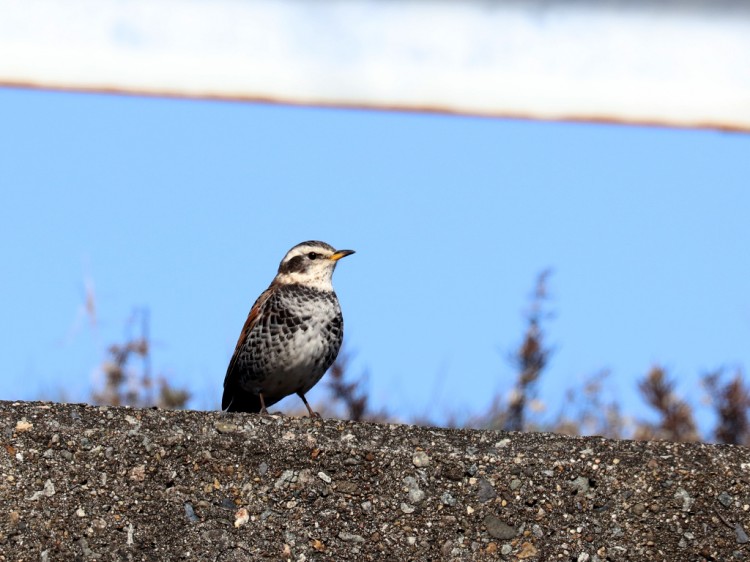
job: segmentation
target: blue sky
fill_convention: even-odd
[[[525,307],[537,272],[550,267],[553,318],[546,327],[556,351],[540,387],[540,396],[556,413],[564,390],[603,368],[612,372],[607,389],[630,413],[643,414],[635,383],[657,361],[679,376],[681,394],[700,403],[699,375],[722,365],[731,369],[750,364],[750,262],[750,135],[704,131],[540,122],[0,89],[0,232],[3,256],[1,341],[4,366],[0,395],[3,399],[87,398],[108,344],[123,340],[134,307],[150,307],[154,370],[193,390],[192,408],[218,408],[226,365],[252,301],[269,284],[284,253],[297,242],[317,238],[358,253],[340,263],[334,281],[346,319],[346,347],[354,356],[353,371],[368,371],[372,401],[405,419],[422,414],[438,420],[448,411],[463,417],[484,410],[496,392],[508,392],[515,374],[506,357],[521,340]],[[95,285],[99,320],[95,329],[81,319],[86,278]],[[298,404],[282,401],[281,410]]]

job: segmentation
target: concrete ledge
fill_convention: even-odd
[[[588,562],[611,560],[750,560],[750,452],[743,447],[576,438],[540,433],[523,434],[427,428],[209,412],[144,410],[44,403],[0,402],[0,560],[25,561],[92,560],[199,560],[226,562],[244,560],[558,560]]]

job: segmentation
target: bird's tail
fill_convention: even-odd
[[[260,398],[257,394],[244,390],[236,382],[228,381],[225,385],[222,400],[222,410],[229,412],[240,412],[257,413],[261,411],[262,406]]]

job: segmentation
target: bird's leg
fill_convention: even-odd
[[[260,400],[261,406],[261,408],[259,414],[264,414],[268,415],[268,413],[262,393],[258,394]]]
[[[322,417],[318,413],[314,412],[308,403],[303,393],[299,392],[298,395],[302,400],[308,411],[310,416],[310,418],[318,418]]]

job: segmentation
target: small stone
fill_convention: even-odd
[[[532,558],[538,554],[538,550],[536,548],[532,543],[528,542],[524,542],[521,546],[520,551],[516,555],[517,558],[520,559]]]
[[[495,448],[499,448],[498,449],[507,447],[510,443],[510,439],[509,438],[505,438],[495,443]]]
[[[401,511],[406,514],[410,514],[414,512],[416,508],[415,507],[405,503],[406,502],[402,502],[400,506]]]
[[[590,559],[590,555],[587,553],[583,552],[578,556],[577,561],[578,562],[588,562]]]
[[[644,503],[640,502],[635,504],[634,504],[631,509],[631,510],[635,515],[639,516],[643,514],[646,510],[646,506]]]
[[[190,522],[197,522],[201,519],[195,514],[194,509],[191,503],[187,502],[183,504],[186,517]]]
[[[402,479],[403,484],[409,489],[418,488],[418,484],[416,479],[412,476],[407,476]]]
[[[224,434],[233,433],[239,431],[240,427],[234,424],[228,422],[222,421],[218,421],[214,423],[215,429],[220,433]]]
[[[502,555],[509,555],[512,551],[512,547],[510,544],[506,543],[501,546],[501,547],[500,551]]]
[[[25,417],[24,417],[16,423],[15,430],[15,431],[19,433],[27,431],[33,428],[33,424],[27,421]]]
[[[456,504],[456,499],[448,492],[444,492],[441,497],[441,502],[445,505],[451,506],[455,506]]]
[[[737,543],[742,544],[746,544],[750,540],[744,529],[741,524],[737,522],[734,527],[736,538]]]
[[[236,511],[234,525],[236,529],[247,523],[250,519],[248,510],[243,507]]]
[[[513,538],[517,535],[516,529],[505,523],[497,517],[492,515],[487,515],[484,520],[483,523],[490,535],[494,538],[502,540],[509,540]]]
[[[732,503],[734,498],[725,491],[722,491],[717,498],[720,503],[725,507],[729,507]]]
[[[330,484],[332,481],[331,477],[324,473],[325,472],[320,471],[317,475],[319,478],[325,482]]]
[[[410,537],[407,537],[407,543],[412,546],[416,544],[416,537],[412,536],[408,536]]]
[[[349,533],[344,531],[338,533],[338,538],[344,541],[351,542],[360,543],[364,543],[365,539],[361,536],[356,534]]]
[[[80,507],[76,510],[76,514],[77,516],[82,518],[86,516],[86,514],[83,508]]]
[[[590,488],[590,482],[588,478],[584,476],[580,476],[570,482],[570,486],[576,491],[576,493],[584,494],[588,492]]]
[[[338,482],[336,488],[339,493],[353,495],[359,495],[360,493],[359,487],[354,482],[346,481]]]
[[[421,502],[425,497],[425,492],[418,488],[413,489],[409,490],[408,495],[409,501],[413,504],[417,504]]]
[[[512,479],[509,486],[511,490],[515,490],[514,491],[518,489],[522,486],[522,482],[518,479]]]
[[[360,504],[362,509],[365,511],[371,511],[372,507],[372,503],[369,501],[365,501]]]
[[[684,488],[678,488],[674,495],[675,500],[682,503],[682,511],[687,512],[691,509],[695,501],[688,493]]]
[[[298,478],[298,474],[295,474],[295,471],[291,470],[285,470],[277,480],[274,484],[274,489],[279,489],[288,486],[297,482]]]
[[[141,482],[145,480],[145,465],[140,465],[133,468],[129,471],[129,479],[135,481]]]
[[[261,477],[262,476],[266,474],[268,470],[268,466],[266,462],[261,462],[258,467],[258,473]]]
[[[36,501],[42,497],[49,497],[53,496],[56,492],[55,488],[53,483],[49,479],[45,481],[43,489],[35,492],[26,500],[31,501]]]
[[[430,465],[430,457],[423,451],[417,451],[413,456],[412,461],[415,466],[419,468],[422,468]]]
[[[494,488],[489,481],[484,478],[481,478],[478,483],[479,487],[478,492],[478,497],[479,501],[483,503],[493,499],[497,497],[497,493]]]

